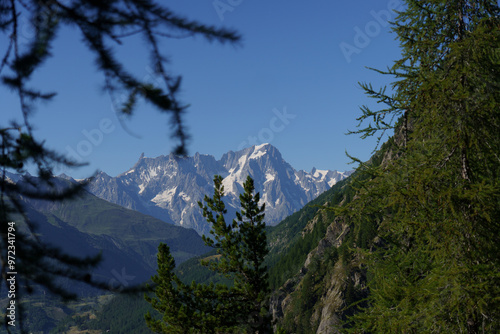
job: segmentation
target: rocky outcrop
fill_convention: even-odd
[[[319,261],[324,276],[319,279],[320,284],[314,287],[321,290],[318,294],[319,298],[314,305],[312,315],[306,321],[310,323],[312,328],[316,328],[316,333],[323,334],[339,333],[341,321],[346,304],[345,297],[345,291],[348,284],[358,287],[363,283],[359,272],[350,270],[351,264],[345,265],[339,256],[332,263],[330,258],[333,248],[337,249],[341,246],[350,230],[348,225],[339,219],[335,219],[328,227],[324,237],[320,241],[317,247],[309,253],[302,269],[292,278],[287,281],[278,291],[273,294],[271,301],[271,310],[276,328],[282,322],[287,313],[293,312],[294,304],[305,284],[304,279],[309,271],[313,261]],[[319,212],[309,223],[316,224],[318,220],[318,216],[325,213]],[[312,232],[312,227],[308,224],[302,233],[308,233]],[[295,321],[299,322],[300,314]]]

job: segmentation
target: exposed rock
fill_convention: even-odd
[[[344,296],[344,290],[348,279],[354,279],[356,285],[359,285],[361,280],[358,273],[351,278],[346,276],[347,271],[340,258],[322,280],[325,284],[322,296],[315,306],[310,320],[311,326],[317,324],[317,333],[326,334],[339,333],[340,322],[343,309],[345,305]],[[279,323],[290,309],[293,303],[293,292],[301,290],[301,283],[314,257],[323,262],[326,251],[332,247],[339,247],[343,242],[345,237],[349,231],[349,226],[344,222],[339,219],[335,219],[328,227],[324,238],[320,240],[317,247],[309,253],[303,267],[300,271],[293,279],[289,279],[278,291],[272,298],[271,305],[271,311],[273,315],[273,320]],[[312,219],[310,224],[317,224],[320,215],[325,213],[320,212]],[[313,231],[310,227],[308,231]]]

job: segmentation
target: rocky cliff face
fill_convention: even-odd
[[[284,328],[288,329],[292,326],[307,326],[311,333],[324,334],[340,333],[341,323],[349,298],[346,294],[349,286],[359,290],[363,283],[361,275],[351,270],[352,263],[346,263],[338,254],[338,250],[342,245],[346,236],[350,231],[349,226],[340,220],[336,219],[330,223],[324,237],[320,241],[317,247],[310,252],[301,270],[293,277],[286,281],[284,285],[274,293],[271,299],[271,312],[275,323]],[[304,230],[303,233],[311,233],[314,225],[318,219],[317,215]],[[303,303],[308,299],[307,312],[297,311]]]
[[[299,209],[340,180],[348,176],[350,172],[342,172],[313,169],[310,173],[293,169],[282,157],[279,151],[270,144],[256,145],[237,152],[230,151],[217,160],[212,156],[199,154],[181,159],[172,155],[153,158],[147,158],[142,155],[137,163],[128,171],[116,177],[111,177],[104,173],[100,172],[89,185],[89,191],[100,198],[181,226],[194,229],[200,234],[207,234],[210,228],[203,218],[197,202],[202,200],[205,195],[211,196],[213,192],[213,175],[222,175],[229,218],[239,207],[239,195],[243,190],[242,185],[249,174],[254,179],[257,191],[261,193],[261,203],[266,203],[266,222],[271,225],[276,224],[289,215]]]

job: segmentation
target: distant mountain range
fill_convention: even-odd
[[[103,172],[98,173],[89,185],[87,190],[98,197],[121,206],[144,213],[173,224],[195,229],[199,234],[207,234],[211,228],[202,216],[202,212],[196,203],[203,200],[205,195],[213,196],[213,175],[220,175],[224,178],[223,183],[226,196],[225,200],[229,217],[234,217],[234,213],[239,207],[239,194],[243,192],[242,184],[249,174],[254,180],[256,189],[261,195],[261,203],[266,203],[266,223],[270,225],[276,224],[289,215],[298,210],[339,181],[347,177],[352,172],[342,172],[312,169],[311,173],[294,169],[282,157],[278,149],[269,144],[262,144],[235,152],[231,151],[223,155],[219,161],[212,156],[196,153],[193,157],[181,158],[172,155],[148,158],[143,154],[132,168],[116,177],[112,177]]]

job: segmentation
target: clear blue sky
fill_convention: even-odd
[[[239,47],[208,42],[200,37],[184,39],[165,39],[161,49],[170,56],[170,71],[183,76],[182,101],[191,105],[185,120],[192,138],[188,148],[191,155],[197,152],[214,155],[218,159],[227,151],[236,150],[250,143],[249,136],[256,143],[269,142],[278,148],[284,157],[294,168],[308,170],[312,168],[344,170],[352,169],[345,151],[364,160],[368,159],[375,145],[375,140],[361,140],[357,135],[345,136],[348,129],[355,129],[362,104],[374,105],[356,84],[360,81],[370,82],[377,86],[388,83],[390,79],[370,71],[364,67],[387,68],[400,54],[399,45],[387,24],[387,9],[403,2],[398,0],[362,0],[340,1],[323,0],[312,2],[282,0],[266,1],[233,0],[205,1],[161,1],[184,16],[210,24],[236,29],[244,38]],[[82,46],[78,31],[64,28],[53,50],[53,56],[36,76],[33,84],[59,93],[53,101],[40,107],[34,117],[37,136],[46,139],[46,145],[61,152],[76,152],[89,166],[65,172],[77,178],[88,176],[98,169],[114,176],[130,168],[143,152],[149,157],[168,154],[174,145],[169,136],[168,118],[147,105],[140,105],[133,117],[125,121],[128,131],[122,127],[113,109],[110,97],[102,91],[102,75],[96,72],[90,53]],[[143,42],[139,39],[132,39],[116,49],[120,57],[139,76],[154,82],[155,78],[151,76]],[[21,118],[17,99],[2,87],[0,93],[2,111],[0,126],[5,126],[8,120]],[[0,37],[0,52],[6,47],[5,38]],[[27,21],[23,34],[31,34]],[[220,6],[219,13],[213,4]],[[396,17],[392,11],[390,19]]]

